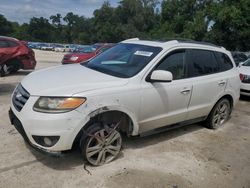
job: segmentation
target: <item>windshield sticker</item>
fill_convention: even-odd
[[[153,54],[153,52],[143,51],[137,51],[133,54],[136,55],[137,55],[149,57]]]

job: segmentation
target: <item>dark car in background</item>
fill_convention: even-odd
[[[110,48],[115,45],[113,44],[107,44],[100,46],[97,49],[95,45],[89,46],[85,46],[81,48],[78,49],[77,52],[71,53],[64,55],[62,62],[62,64],[66,64],[81,63],[89,61],[91,59],[97,55]]]
[[[17,72],[20,69],[26,69],[24,70],[31,69],[35,69],[36,63],[34,51],[28,47],[26,42],[17,40],[17,39],[9,37],[0,36],[0,76],[4,76],[9,73]]]
[[[239,63],[246,61],[248,59],[247,55],[242,52],[232,52],[232,55],[235,62],[238,67],[239,65]]]

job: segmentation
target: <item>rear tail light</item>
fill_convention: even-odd
[[[242,74],[239,75],[241,81],[243,81],[245,76]]]

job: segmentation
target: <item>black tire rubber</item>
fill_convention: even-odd
[[[7,75],[7,74],[4,70],[4,66],[5,64],[1,65],[0,66],[0,77],[3,77]]]
[[[82,136],[81,136],[79,144],[82,156],[84,161],[93,166],[100,166],[98,165],[94,165],[89,162],[86,156],[86,152],[87,146],[88,143],[91,138],[89,135],[93,135],[97,132],[105,128],[104,127],[102,124],[103,123],[96,122],[98,123],[94,123],[88,126],[88,129],[87,127],[85,131],[84,129]]]
[[[98,131],[102,129],[102,127],[101,123],[93,123],[93,124],[89,126],[86,130],[84,130],[79,143],[82,156],[84,161],[88,162],[89,163],[86,156],[86,150],[87,144],[90,138],[90,136],[86,134],[93,134]]]
[[[231,106],[230,102],[227,98],[223,98],[219,100],[215,105],[207,118],[205,122],[205,126],[210,129],[217,129],[221,127],[229,118],[231,113]],[[228,105],[229,109],[229,113],[227,118],[219,127],[215,126],[214,127],[213,120],[215,112],[218,107],[222,102],[226,102]]]
[[[8,65],[9,67],[10,73],[15,73],[21,68],[21,64],[20,60],[16,59],[11,59],[13,60],[8,61]]]

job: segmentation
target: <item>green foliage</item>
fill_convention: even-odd
[[[69,43],[79,43],[86,44],[98,42],[118,42],[125,39],[136,37],[148,39],[162,40],[172,38],[187,38],[202,41],[212,42],[225,47],[231,50],[250,50],[250,0],[244,0],[185,0],[120,0],[118,7],[112,7],[108,1],[104,2],[101,8],[94,10],[94,18],[86,18],[70,12],[63,16],[60,14],[51,15],[49,20],[42,17],[38,18],[32,17],[29,23],[21,24],[10,22],[2,15],[0,15],[0,35],[7,35],[16,37],[23,40]]]
[[[10,34],[13,30],[13,28],[11,22],[8,21],[4,16],[0,14],[0,35],[6,35]]]
[[[38,18],[35,17],[31,18],[29,25],[27,29],[27,32],[31,37],[40,41],[48,42],[52,42],[53,41],[52,36],[52,30],[53,28],[51,24],[50,24],[48,19],[42,17]]]
[[[250,0],[241,0],[235,1],[229,0],[225,0],[221,2],[215,2],[209,7],[208,18],[214,22],[211,30],[206,35],[206,39],[219,44],[225,46],[230,49],[245,50],[249,50],[250,48]]]

